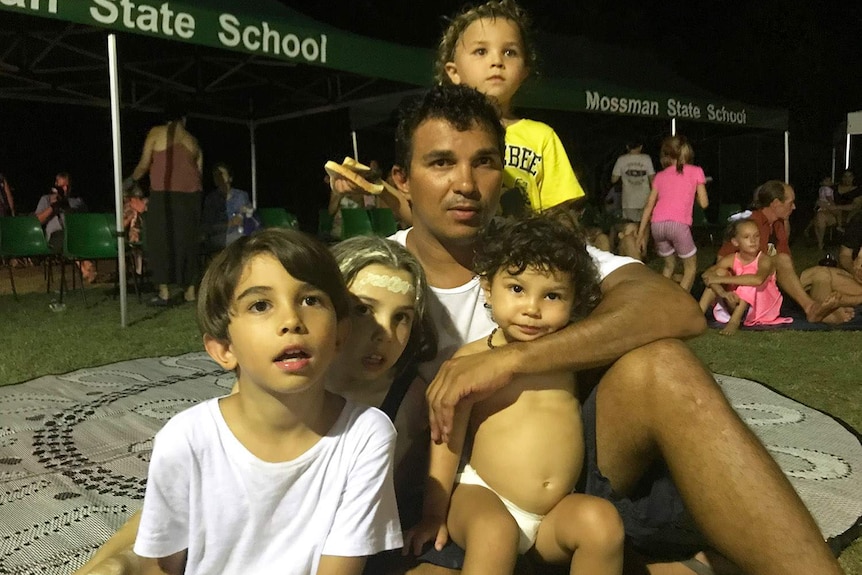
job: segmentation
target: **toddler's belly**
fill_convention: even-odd
[[[579,403],[569,395],[549,401],[533,402],[520,400],[515,404],[484,419],[475,434],[470,462],[485,482],[501,495],[527,511],[544,515],[562,498],[572,492],[580,473],[583,461],[583,433]]]

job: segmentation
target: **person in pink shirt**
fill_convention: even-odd
[[[638,249],[645,255],[648,240],[647,227],[649,223],[658,255],[664,258],[663,276],[672,279],[675,269],[677,256],[683,261],[683,274],[679,282],[683,289],[690,291],[696,275],[696,247],[691,234],[692,214],[695,197],[702,208],[708,207],[708,198],[705,186],[705,176],[702,168],[691,164],[694,157],[693,149],[684,136],[676,135],[663,139],[659,158],[664,169],[655,176],[638,231]]]

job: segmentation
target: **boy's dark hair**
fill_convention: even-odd
[[[785,202],[785,186],[784,182],[777,180],[769,180],[756,188],[753,199],[755,208],[760,209],[768,207],[776,199],[781,202]]]
[[[411,361],[423,362],[433,360],[437,353],[436,333],[428,305],[428,287],[423,268],[411,253],[397,242],[380,237],[367,235],[353,237],[342,241],[331,248],[347,285],[351,284],[360,271],[373,264],[377,264],[394,269],[403,270],[411,274],[415,298],[415,317],[407,345],[394,366],[397,374]]]
[[[502,159],[505,149],[505,130],[501,124],[499,112],[489,99],[475,89],[466,86],[449,84],[434,87],[421,97],[407,102],[399,111],[399,119],[395,136],[395,164],[409,174],[413,148],[413,138],[416,130],[424,121],[432,119],[440,119],[444,120],[460,131],[466,131],[478,126],[493,135]]]
[[[255,256],[263,254],[275,256],[289,274],[298,280],[311,284],[325,292],[331,300],[338,320],[348,317],[350,307],[348,291],[334,258],[326,245],[313,237],[295,230],[279,228],[270,228],[261,230],[249,236],[242,237],[233,242],[212,260],[205,274],[200,287],[197,308],[197,320],[201,333],[222,341],[229,341],[228,327],[231,320],[235,291],[248,262]]]
[[[438,83],[447,84],[451,83],[445,68],[446,63],[454,61],[456,45],[461,39],[464,32],[471,24],[479,20],[486,19],[495,20],[499,18],[513,22],[519,29],[524,56],[525,65],[531,72],[536,70],[537,57],[533,37],[532,20],[528,12],[520,6],[513,0],[490,0],[480,5],[467,5],[455,16],[451,19],[447,28],[444,32],[438,47],[435,65],[435,78]]]
[[[585,317],[597,306],[601,298],[600,279],[596,265],[586,248],[585,236],[574,215],[564,208],[556,208],[518,220],[496,218],[480,232],[474,259],[474,271],[489,282],[500,270],[505,269],[516,276],[529,267],[547,271],[571,273],[574,291],[573,320]]]

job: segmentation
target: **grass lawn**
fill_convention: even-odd
[[[127,328],[120,328],[119,302],[108,294],[109,286],[101,285],[88,290],[88,306],[84,304],[80,293],[69,293],[65,312],[52,312],[48,306],[53,296],[45,293],[39,270],[16,270],[16,283],[21,291],[28,291],[16,302],[11,295],[0,295],[0,316],[3,328],[0,334],[0,385],[25,381],[41,375],[68,372],[82,367],[99,365],[139,357],[180,354],[203,349],[194,319],[194,306],[187,304],[167,309],[153,309],[140,304],[130,289]],[[715,372],[759,381],[805,404],[830,413],[858,430],[862,428],[862,332],[827,331],[823,332],[740,332],[732,337],[722,337],[713,330],[689,342],[710,369]],[[848,575],[862,575],[862,538],[841,554],[840,562]],[[793,246],[799,271],[817,261],[821,255],[807,246]],[[7,272],[0,269],[0,294],[9,294]],[[712,256],[711,250],[703,249],[700,257],[703,269]]]

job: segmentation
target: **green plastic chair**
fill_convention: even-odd
[[[342,208],[340,211],[342,218],[342,231],[341,238],[344,239],[360,235],[374,235],[374,230],[367,210],[360,208]]]
[[[47,287],[46,293],[50,292],[53,273],[52,266],[55,255],[49,247],[40,222],[34,214],[27,216],[14,216],[0,217],[0,258],[21,258],[42,256],[44,259]],[[13,267],[10,263],[8,267],[10,281],[14,298],[18,300],[14,279]]]
[[[369,213],[371,220],[373,229],[375,234],[384,237],[388,237],[398,231],[398,223],[391,208],[372,208]]]
[[[295,229],[299,229],[297,217],[284,208],[275,207],[269,208],[258,208],[257,213],[263,227],[277,227]]]
[[[704,235],[709,239],[710,245],[715,245],[715,238],[717,233],[719,233],[719,226],[713,224],[707,220],[705,212],[696,201],[693,206],[692,221],[692,225],[691,227],[693,236]]]
[[[79,267],[74,264],[84,260],[98,260],[117,259],[119,255],[117,242],[115,214],[111,213],[68,213],[65,217],[64,247],[63,251],[64,263],[62,267],[61,280],[60,300],[62,304],[65,290],[65,261],[73,264],[73,270],[77,269],[79,278],[81,282],[81,290],[86,305],[86,291],[84,287],[83,277]],[[135,282],[135,290],[139,293],[137,282]]]

